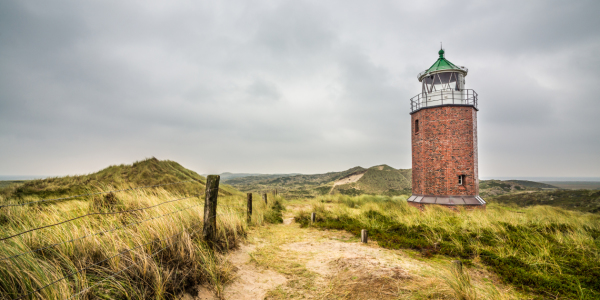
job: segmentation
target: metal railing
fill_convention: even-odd
[[[464,89],[459,91],[453,90],[445,90],[428,93],[421,93],[415,96],[410,99],[411,105],[411,114],[421,109],[428,107],[447,105],[458,105],[471,106],[477,109],[478,95],[473,89]]]

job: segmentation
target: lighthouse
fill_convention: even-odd
[[[407,200],[408,204],[422,209],[427,205],[438,205],[471,208],[484,208],[486,203],[479,195],[477,132],[478,95],[474,90],[466,88],[465,79],[469,70],[462,66],[457,66],[446,59],[444,50],[440,48],[438,60],[428,69],[417,75],[422,88],[421,92],[410,99],[411,109],[412,178],[412,196]]]

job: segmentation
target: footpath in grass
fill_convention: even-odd
[[[286,203],[287,209],[283,215],[283,223],[255,227],[249,231],[246,244],[228,256],[233,266],[235,279],[224,287],[223,295],[225,299],[439,299],[523,299],[530,298],[501,283],[495,275],[476,265],[465,266],[463,272],[458,274],[451,269],[451,258],[439,254],[425,259],[415,250],[393,250],[381,248],[375,240],[363,245],[355,235],[343,230],[323,230],[313,227],[303,227],[294,220],[294,216],[303,215],[312,211],[313,207],[302,201],[294,201]],[[210,299],[204,290],[196,299]]]

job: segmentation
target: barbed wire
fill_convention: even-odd
[[[139,221],[130,223],[126,225],[86,235],[57,243],[26,252],[19,253],[8,257],[0,258],[1,261],[44,250],[49,248],[83,239],[89,237],[113,232],[117,230],[122,229],[167,216],[196,207],[205,205],[201,202],[200,204],[189,206],[169,213]],[[112,212],[104,212],[90,213],[60,222],[31,229],[9,236],[0,239],[0,241],[5,241],[20,236],[24,234],[74,221],[78,219],[95,215],[110,215],[126,213],[145,210],[163,205],[169,203],[201,196],[207,193],[203,193],[162,202],[155,205],[134,209]],[[92,268],[112,259],[130,252],[145,246],[159,242],[163,242],[185,232],[188,229],[185,229],[176,234],[160,240],[156,240],[125,250],[105,259],[72,272],[65,276],[17,298],[12,300],[18,300],[27,297],[63,280]],[[166,184],[156,185],[94,193],[85,194],[68,197],[52,199],[48,199],[20,204],[12,204],[0,206],[0,208],[11,206],[21,206],[43,202],[71,199],[79,197],[125,191],[135,190],[145,188],[162,186],[194,181],[190,180]],[[217,205],[218,209],[226,208],[230,208],[234,210],[229,212],[221,212],[213,216],[213,218],[226,215],[239,216],[242,212],[236,211],[247,207],[243,204],[234,204],[230,205]],[[67,299],[71,299],[89,290],[104,281],[114,277],[135,265],[131,265],[105,278],[93,285],[73,295]],[[151,258],[171,246],[167,246],[151,254]],[[196,229],[191,235],[195,234],[199,229]]]
[[[182,229],[182,231],[176,234],[164,239],[156,241],[156,240],[140,245],[136,247],[132,248],[119,252],[119,253],[105,259],[96,263],[89,265],[86,267],[75,271],[42,287],[28,293],[17,298],[12,299],[14,300],[18,300],[28,296],[34,293],[36,293],[52,285],[72,276],[72,275],[80,273],[92,267],[122,255],[145,246],[158,242],[162,242],[167,240],[177,235],[181,234],[186,231]]]
[[[159,203],[159,204],[141,208],[122,211],[112,212],[108,212],[104,213],[100,212],[95,213],[91,213],[74,218],[70,219],[57,223],[39,227],[21,232],[4,238],[0,238],[0,241],[4,241],[12,238],[20,236],[27,233],[36,231],[42,229],[52,227],[86,217],[96,215],[109,215],[125,213],[139,211],[148,209],[163,205],[169,203],[186,199],[197,197],[203,194],[197,194],[190,196],[186,197],[172,200]]]
[[[133,222],[126,225],[120,227],[116,227],[108,230],[102,231],[92,234],[90,234],[77,238],[60,242],[40,248],[26,252],[24,252],[8,257],[0,258],[0,262],[5,260],[15,258],[27,254],[33,253],[54,247],[59,245],[77,241],[89,237],[99,235],[112,232],[117,230],[126,228],[134,225],[138,225],[145,222],[161,218],[170,215],[183,211],[196,207],[204,205],[202,204],[203,203],[191,206],[175,211],[155,217],[147,219],[137,222]]]
[[[78,195],[66,197],[52,199],[48,199],[33,201],[25,203],[17,204],[10,204],[0,205],[0,208],[18,206],[22,206],[39,203],[52,201],[65,200],[82,197],[86,196],[90,196],[118,192],[128,191],[154,187],[164,186],[184,183],[187,182],[198,182],[195,180],[185,180],[187,181],[182,181],[171,183],[162,184],[154,185],[144,186],[133,188],[117,190],[108,191],[104,192],[91,193]]]
[[[156,241],[152,241],[127,250],[122,251],[117,254],[95,263],[87,266],[84,268],[75,271],[46,285],[28,293],[17,298],[12,299],[14,300],[19,300],[32,294],[40,291],[48,287],[74,275],[82,272],[109,260],[145,246],[158,242],[162,242],[172,238],[173,237],[181,234],[187,230],[183,230],[176,234],[164,239]],[[132,267],[132,265],[115,273],[90,287],[85,290],[73,295],[68,300],[86,291],[95,286],[101,282],[122,272]],[[154,253],[152,256],[169,247],[171,245],[167,245],[167,246],[160,250]],[[240,214],[222,213],[220,215],[238,215]],[[192,234],[196,233],[200,229],[196,229]],[[212,218],[216,218],[218,215],[216,215]]]

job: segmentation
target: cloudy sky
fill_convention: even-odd
[[[366,167],[384,163],[397,168],[411,168],[409,99],[421,91],[416,75],[434,63],[442,41],[449,61],[470,68],[465,84],[479,93],[479,168],[481,177],[520,176],[579,177],[600,175],[600,17],[600,1],[303,1],[15,1],[0,1],[0,175],[59,175],[89,173],[113,164],[129,163],[149,157],[174,160],[199,173],[242,172],[277,173],[316,173],[344,170],[358,165]]]

